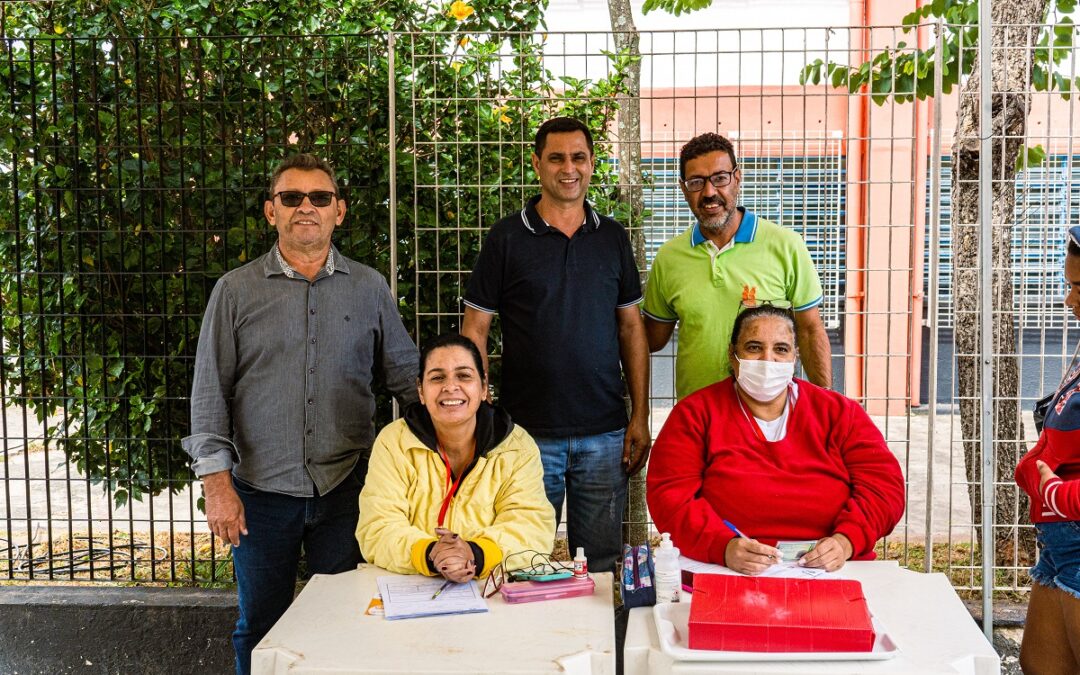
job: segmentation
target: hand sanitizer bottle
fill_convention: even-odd
[[[576,554],[573,559],[573,576],[576,578],[583,579],[588,578],[588,565],[583,546],[576,549]]]
[[[657,603],[679,603],[679,593],[681,586],[681,571],[679,562],[680,552],[678,548],[674,547],[669,533],[661,533],[661,543],[654,555],[656,599]]]

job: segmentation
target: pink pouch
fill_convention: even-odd
[[[591,577],[583,579],[571,577],[548,582],[526,581],[504,583],[499,590],[507,603],[520,603],[590,595],[594,592],[595,585]]]

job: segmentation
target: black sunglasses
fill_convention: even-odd
[[[313,207],[325,207],[330,205],[337,194],[331,191],[314,191],[310,192],[292,191],[280,191],[273,196],[280,199],[282,204],[287,207],[297,207],[301,205],[306,196]]]
[[[784,311],[788,313],[793,313],[793,306],[791,302],[785,299],[756,301],[758,300],[744,300],[740,301],[739,308],[737,313],[740,314],[747,310],[765,307],[770,307]]]
[[[703,190],[707,181],[717,188],[723,187],[729,184],[738,168],[737,166],[730,171],[720,171],[707,177],[694,177],[682,181],[683,185],[688,192],[695,193]]]

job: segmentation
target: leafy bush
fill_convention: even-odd
[[[294,151],[314,151],[336,167],[350,211],[335,240],[342,252],[397,278],[403,316],[416,338],[455,328],[463,277],[471,266],[486,227],[534,191],[526,149],[539,122],[559,111],[587,118],[598,131],[612,120],[627,57],[612,55],[611,74],[604,80],[555,80],[542,64],[542,15],[547,3],[528,0],[477,0],[436,5],[412,0],[250,3],[239,0],[109,1],[66,0],[46,3],[3,3],[4,52],[0,69],[5,94],[0,119],[5,132],[0,174],[6,199],[0,200],[0,282],[4,355],[0,372],[6,403],[25,405],[49,425],[46,432],[86,474],[109,489],[116,504],[183,487],[193,478],[178,440],[188,433],[188,391],[200,319],[210,290],[220,274],[268,251],[275,235],[261,215],[266,179],[276,162]],[[390,185],[391,120],[395,123],[397,239],[391,240]],[[612,163],[600,161],[594,184],[611,183]],[[603,190],[595,190],[601,210],[615,210]],[[398,115],[390,120],[392,81]],[[389,268],[392,248],[399,254],[397,269]]]

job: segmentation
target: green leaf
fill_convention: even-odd
[[[1047,153],[1041,144],[1035,146],[1026,148],[1018,154],[1015,165],[1017,173],[1030,167],[1041,165],[1047,159]]]
[[[843,86],[848,76],[849,70],[845,67],[837,67],[833,69],[831,76],[831,84],[833,88],[839,88]]]
[[[1045,91],[1048,87],[1048,73],[1046,67],[1036,67],[1033,69],[1032,80],[1033,85],[1037,91]]]

